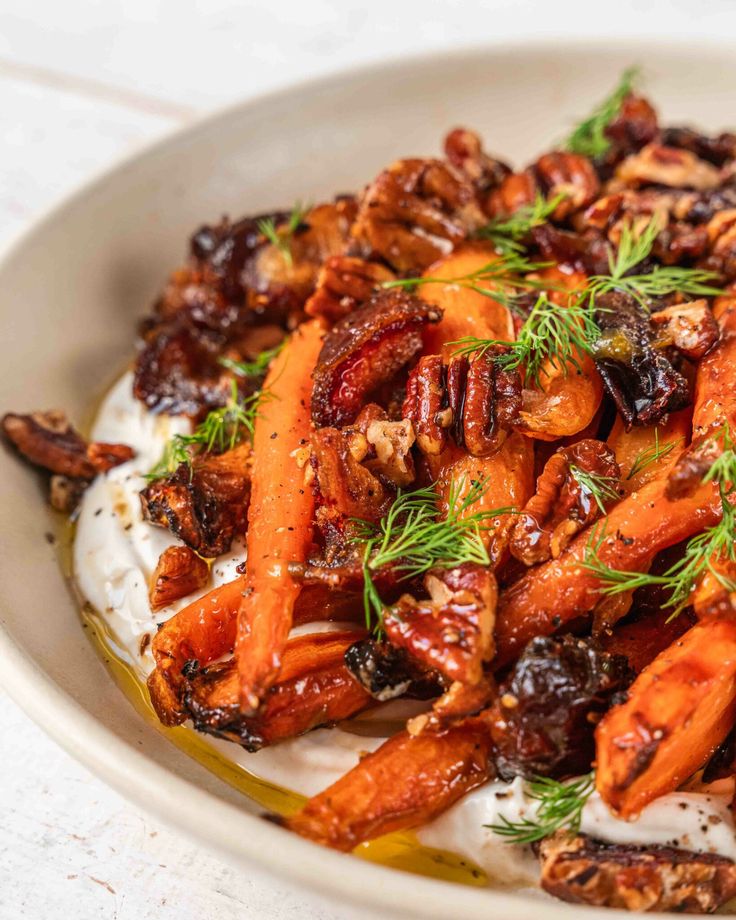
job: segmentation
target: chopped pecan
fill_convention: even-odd
[[[431,711],[411,718],[407,723],[407,731],[414,737],[426,731],[437,732],[445,731],[453,724],[461,723],[470,716],[476,715],[486,708],[493,698],[496,691],[493,679],[484,675],[477,683],[466,683],[456,680],[433,704]]]
[[[720,183],[721,179],[719,171],[716,167],[687,150],[664,146],[657,143],[651,143],[635,154],[628,157],[617,167],[615,175],[616,184],[633,187],[652,184],[678,188],[688,188],[702,191],[716,188]]]
[[[2,431],[26,460],[51,472],[72,479],[91,480],[97,475],[129,460],[134,456],[134,451],[126,445],[95,442],[89,443],[72,427],[64,413],[59,411],[49,411],[20,415],[8,412],[2,419]]]
[[[674,367],[664,351],[654,348],[655,336],[649,318],[643,308],[632,298],[619,293],[601,295],[596,301],[596,319],[603,332],[594,347],[594,358],[604,383],[627,427],[656,423],[667,413],[688,405],[690,397],[687,381]]]
[[[452,165],[466,175],[473,185],[479,195],[483,196],[499,185],[502,180],[512,172],[505,163],[490,156],[484,152],[480,137],[472,131],[462,128],[457,128],[448,133],[444,142],[445,155]]]
[[[49,502],[52,508],[63,513],[71,514],[76,510],[83,495],[89,484],[89,480],[69,478],[58,474],[54,474],[50,477],[49,490]]]
[[[669,306],[651,314],[651,320],[658,328],[660,342],[666,346],[671,345],[691,360],[700,360],[719,339],[719,328],[706,299],[700,299],[691,302]]]
[[[368,459],[365,464],[368,469],[399,487],[407,487],[415,480],[415,469],[411,449],[416,437],[410,420],[394,422],[384,419],[375,419],[368,425],[365,436],[375,453],[375,458]]]
[[[450,251],[484,223],[484,216],[476,201],[474,188],[466,178],[441,161],[428,159],[399,160],[380,174],[363,195],[352,235],[369,256],[381,258],[398,272],[416,274]]]
[[[380,287],[382,283],[393,280],[396,276],[388,268],[380,263],[345,255],[336,255],[326,260],[320,269],[315,290],[305,306],[305,311],[308,315],[324,317],[329,323],[333,324],[369,300]]]
[[[614,694],[628,686],[633,676],[624,657],[603,652],[593,641],[567,635],[559,638],[538,637],[530,641],[508,677],[500,687],[498,697],[488,714],[489,727],[496,747],[496,762],[500,777],[508,779],[518,775],[529,777],[537,775],[564,777],[588,771],[594,755],[593,725],[608,707]]]
[[[730,281],[736,278],[736,208],[731,208],[715,214],[709,221],[706,228],[709,248],[708,254],[699,264],[704,268],[722,275],[726,280]]]
[[[398,289],[379,292],[365,305],[339,322],[327,335],[313,375],[312,417],[317,427],[346,425],[352,422],[368,399],[418,353],[422,346],[421,330],[429,323],[437,323],[442,315],[440,310]]]
[[[247,507],[250,489],[249,468],[250,446],[246,443],[220,455],[204,454],[193,458],[191,466],[183,462],[172,475],[151,482],[140,494],[144,518],[154,524],[168,528],[187,545],[204,557],[215,557],[228,551],[235,536],[245,532]]]
[[[439,355],[424,356],[409,375],[402,415],[414,424],[419,450],[428,455],[437,455],[445,448],[450,432],[459,446],[465,447],[472,456],[485,457],[495,452],[501,447],[518,416],[522,395],[521,380],[518,372],[501,369],[493,358],[500,350],[493,353],[489,351],[470,360],[465,356],[455,356],[446,366]]]
[[[402,696],[408,696],[418,699],[429,699],[439,694],[442,685],[440,676],[435,672],[421,667],[411,659],[405,650],[397,648],[387,643],[365,638],[354,643],[345,651],[345,664],[354,677],[374,699],[383,702]]]
[[[536,492],[521,511],[516,523],[511,531],[509,546],[511,554],[528,566],[558,557],[577,533],[593,522],[602,512],[599,504],[584,477],[578,480],[575,475],[575,468],[587,474],[603,478],[605,492],[610,493],[618,482],[620,471],[612,451],[603,442],[584,438],[574,445],[561,448],[550,457],[537,481]],[[602,501],[611,497],[606,493]]]
[[[636,911],[670,911],[680,913],[712,913],[721,905],[736,895],[736,864],[724,857],[709,853],[696,853],[674,848],[655,846],[642,847],[598,842],[584,835],[573,836],[564,832],[559,832],[541,843],[541,888],[564,901]]]
[[[395,646],[406,649],[412,657],[427,667],[434,668],[450,680],[471,684],[478,683],[481,679],[483,662],[489,660],[493,653],[493,630],[497,592],[495,578],[487,568],[473,564],[465,564],[454,569],[428,576],[425,581],[431,600],[417,600],[409,595],[402,596],[397,603],[385,611],[383,624],[387,638]]]
[[[149,585],[149,602],[153,611],[157,611],[179,599],[204,587],[210,578],[209,565],[188,546],[171,546],[162,553],[152,574]]]

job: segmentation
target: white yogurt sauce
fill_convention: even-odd
[[[152,415],[132,395],[132,375],[128,372],[105,398],[92,431],[92,439],[127,444],[137,450],[136,458],[97,478],[82,501],[74,550],[74,570],[81,593],[104,618],[118,645],[118,651],[144,678],[154,665],[149,651],[140,654],[141,638],[197,596],[192,595],[153,615],[148,604],[148,581],[162,551],[177,542],[170,532],[143,522],[138,493],[145,483],[142,475],[157,462],[170,435],[190,430],[186,419]],[[539,864],[528,848],[512,845],[486,827],[504,818],[512,821],[533,816],[537,804],[526,795],[523,780],[510,783],[492,782],[468,795],[433,822],[421,828],[417,835],[423,844],[455,852],[477,863],[496,882],[514,886],[536,884]],[[695,851],[717,853],[736,860],[736,835],[727,795],[698,792],[679,792],[661,797],[644,810],[638,820],[631,822],[615,819],[595,793],[583,811],[582,830],[601,840],[616,843],[671,845]],[[396,725],[416,705],[397,702],[358,717],[361,734],[339,729],[318,730],[251,755],[232,743],[208,739],[218,750],[259,777],[309,796],[321,791],[357,763],[361,753],[375,749],[383,740],[378,730],[372,733],[370,723],[396,719]],[[231,553],[216,560],[211,586],[233,580],[244,553],[243,543],[235,541]],[[321,628],[337,628],[332,624],[323,624]]]

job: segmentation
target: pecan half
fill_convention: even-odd
[[[393,280],[396,276],[388,268],[380,263],[345,255],[336,255],[326,260],[320,269],[315,290],[305,306],[305,311],[308,315],[324,317],[329,323],[333,324],[369,300],[384,282]]]
[[[540,844],[541,872],[541,886],[547,892],[565,901],[637,911],[670,911],[680,913],[711,913],[736,894],[736,864],[724,857],[709,853],[703,854],[667,847],[653,846],[644,847],[600,843],[584,835],[573,836],[559,832]]]
[[[402,413],[414,426],[419,450],[428,455],[437,455],[443,451],[451,433],[459,447],[465,447],[472,456],[484,457],[494,453],[501,447],[518,417],[522,398],[520,374],[499,367],[494,358],[501,350],[489,351],[470,360],[465,356],[454,356],[446,366],[439,355],[422,357],[409,376]]]
[[[441,161],[429,159],[408,159],[398,161],[382,172],[368,188],[361,199],[358,215],[352,232],[355,240],[371,257],[379,257],[399,273],[418,274],[440,257],[447,254],[484,223],[484,216],[475,199],[475,189],[466,178]]]
[[[442,314],[440,310],[401,290],[393,289],[379,292],[365,305],[339,322],[326,336],[313,376],[314,381],[311,405],[313,419],[317,427],[331,426],[340,427],[353,421],[367,400],[419,352],[422,346],[421,330],[428,324],[438,322]]]
[[[489,660],[493,653],[493,629],[497,596],[497,587],[493,574],[484,567],[473,564],[465,564],[454,569],[428,576],[425,581],[431,600],[417,600],[409,595],[402,596],[397,603],[385,612],[383,623],[387,639],[395,646],[406,649],[410,656],[426,666],[435,669],[451,681],[474,684],[481,680],[483,662]]]
[[[669,147],[654,142],[627,158],[616,168],[615,183],[637,188],[642,185],[662,185],[675,188],[688,188],[702,191],[716,188],[720,183],[720,172],[716,167],[687,150]]]
[[[591,439],[585,439],[572,446],[561,448],[550,457],[537,481],[536,492],[521,511],[517,521],[511,531],[509,546],[511,554],[529,567],[552,558],[557,558],[579,532],[590,524],[602,513],[595,496],[584,479],[580,481],[574,474],[576,468],[584,473],[604,478],[605,491],[609,492],[618,482],[620,471],[613,453],[605,443]]]
[[[97,475],[129,460],[134,456],[134,451],[126,445],[86,441],[72,426],[63,412],[53,410],[22,415],[9,413],[2,418],[2,431],[26,460],[53,473],[74,479],[91,480]]]
[[[457,128],[448,133],[444,141],[445,154],[450,163],[470,180],[479,195],[485,195],[511,173],[511,169],[504,163],[490,156],[484,151],[480,137],[472,131],[462,128]]]
[[[209,565],[188,546],[171,546],[162,553],[152,574],[149,585],[149,600],[152,610],[156,611],[191,593],[205,587],[210,577]]]

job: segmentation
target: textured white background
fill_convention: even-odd
[[[736,0],[619,0],[614,4],[590,3],[585,0],[391,0],[268,0],[0,0],[0,244],[6,243],[55,200],[118,157],[186,122],[197,113],[259,91],[360,62],[460,45],[537,35],[640,35],[657,41],[669,36],[714,35],[723,39],[736,33]],[[0,691],[0,920],[68,920],[196,920],[338,920],[349,913],[259,874],[238,872],[139,813],[57,748]]]

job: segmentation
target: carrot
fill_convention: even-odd
[[[488,780],[491,774],[491,739],[487,727],[479,721],[469,720],[440,734],[426,732],[413,737],[404,731],[385,742],[380,748],[362,759],[355,767],[326,790],[309,800],[300,812],[284,822],[289,829],[320,844],[344,851],[350,851],[363,842],[393,831],[414,827],[430,820],[448,808],[463,795]]]
[[[186,697],[186,704],[195,726],[200,731],[211,732],[239,743],[253,751],[351,716],[374,703],[373,698],[353,677],[345,664],[344,653],[353,643],[365,636],[364,630],[303,635],[289,640],[284,650],[281,672],[278,680],[267,693],[260,710],[254,717],[244,716],[240,710],[238,677],[234,659],[215,665],[206,673],[195,675]]]
[[[712,619],[697,624],[657,657],[639,676],[629,690],[627,701],[608,712],[596,729],[596,786],[602,798],[619,815],[626,818],[636,815],[652,800],[676,789],[706,762],[731,729],[736,715],[736,622]]]
[[[464,337],[491,338],[507,341],[515,338],[513,318],[507,307],[485,295],[453,283],[426,283],[417,288],[419,295],[428,302],[443,309],[443,317],[440,323],[427,328],[424,335],[425,343],[424,354],[442,354],[443,360],[447,361],[457,347],[449,344]],[[450,255],[434,263],[425,273],[425,277],[441,278],[450,281],[471,274],[500,258],[490,244],[476,243],[463,245]]]
[[[612,568],[645,572],[655,555],[662,550],[700,532],[721,518],[721,506],[717,491],[712,483],[702,485],[690,494],[676,501],[670,501],[666,494],[666,478],[661,478],[647,484],[614,507],[609,515],[581,533],[559,557],[534,568],[501,593],[496,620],[497,662],[503,664],[516,657],[531,638],[541,635],[549,635],[571,620],[591,612],[601,599],[599,578],[580,566],[587,554],[591,533],[606,535],[598,551],[600,561]]]
[[[576,434],[588,427],[596,415],[603,397],[603,385],[593,360],[589,355],[576,350],[571,359],[564,363],[546,361],[540,371],[540,389],[525,389],[522,409],[518,429],[528,437],[546,441],[554,440]],[[549,292],[550,300],[564,308],[570,292],[583,288],[586,278],[581,272],[565,273],[554,266],[539,273],[539,277],[565,289]]]
[[[299,327],[273,362],[263,386],[270,398],[263,401],[255,424],[250,504],[248,514],[246,586],[239,610],[235,654],[240,682],[241,702],[244,712],[253,712],[279,673],[282,652],[292,624],[293,610],[300,588],[288,572],[289,563],[305,561],[311,544],[314,501],[294,454],[307,443],[310,433],[311,376],[322,345],[322,328],[316,319]]]
[[[621,471],[620,490],[626,494],[633,492],[652,480],[664,474],[672,468],[689,440],[692,422],[692,408],[687,408],[671,414],[659,425],[632,427],[628,432],[621,417],[617,416],[607,442],[614,452]]]
[[[733,370],[736,365],[736,297],[723,296],[715,300],[713,311],[719,326],[721,339],[699,363],[696,375],[694,408],[693,413],[693,443],[712,435],[726,423],[730,425],[731,431],[736,433],[736,375]]]
[[[166,725],[180,725],[188,716],[182,705],[182,695],[188,683],[181,672],[188,661],[196,661],[199,666],[204,666],[232,650],[235,640],[237,615],[246,580],[241,576],[233,581],[215,588],[202,597],[183,608],[163,625],[153,639],[151,647],[156,667],[147,680],[152,704],[161,722]]]

